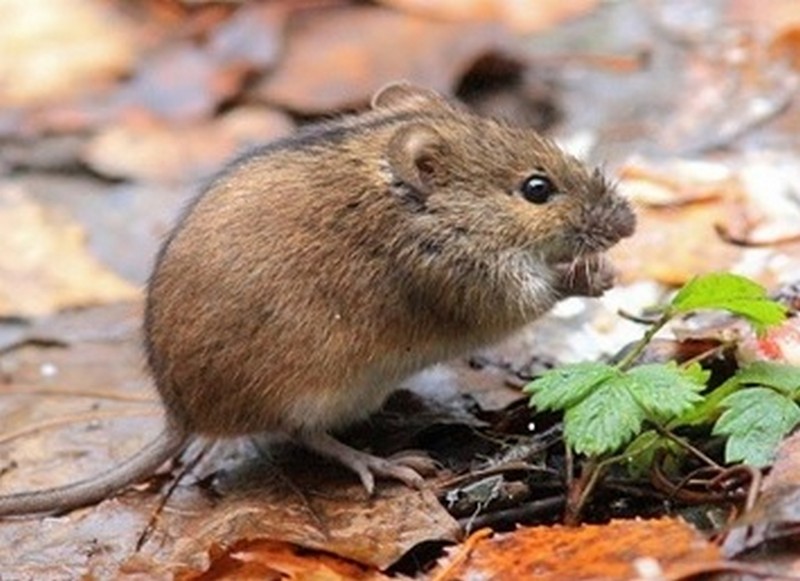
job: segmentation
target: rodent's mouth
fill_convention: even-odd
[[[570,260],[554,263],[551,268],[557,273],[559,288],[568,295],[591,296],[599,296],[614,285],[616,274],[616,270],[604,252],[595,252],[574,257]]]
[[[611,263],[604,251],[598,251],[596,252],[589,252],[565,257],[551,261],[551,266],[559,270],[575,270],[579,269],[590,270],[595,270],[606,264]]]

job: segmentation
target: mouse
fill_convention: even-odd
[[[635,231],[635,212],[600,170],[589,167],[535,131],[473,114],[432,90],[399,81],[376,92],[367,111],[299,129],[294,135],[257,147],[231,162],[190,202],[161,246],[147,286],[143,333],[147,363],[166,412],[164,430],[137,454],[97,476],[62,487],[0,496],[0,516],[62,511],[93,504],[152,474],[199,435],[216,439],[275,433],[350,469],[372,495],[377,476],[420,488],[425,483],[417,467],[401,458],[383,458],[343,444],[333,434],[375,413],[404,379],[434,364],[460,357],[510,336],[551,309],[558,301],[573,296],[598,296],[614,284],[614,268],[604,252]]]

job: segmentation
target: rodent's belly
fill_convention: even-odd
[[[385,357],[362,370],[357,379],[353,378],[335,388],[328,388],[317,391],[303,392],[296,393],[296,397],[287,407],[284,418],[287,426],[291,429],[322,430],[336,430],[365,419],[380,409],[389,395],[399,387],[405,379],[434,364],[461,354],[463,349],[451,349],[441,345],[436,348],[418,349],[411,354],[404,351]]]
[[[327,389],[316,392],[302,392],[286,407],[285,426],[291,430],[320,430],[324,431],[340,429],[364,419],[379,410],[390,393],[396,389],[398,383],[388,382],[383,384],[343,386],[337,389]]]

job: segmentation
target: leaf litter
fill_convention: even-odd
[[[633,314],[666,300],[669,291],[701,273],[736,270],[773,289],[800,279],[796,153],[791,141],[800,117],[789,107],[796,81],[798,18],[783,0],[770,4],[733,0],[712,9],[687,8],[679,2],[594,4],[575,0],[538,13],[524,3],[443,3],[435,19],[415,2],[249,2],[225,4],[155,0],[139,3],[72,1],[55,10],[46,0],[1,0],[14,10],[0,37],[0,70],[15,81],[0,89],[0,189],[2,230],[28,239],[21,251],[0,237],[1,291],[0,361],[3,425],[0,472],[4,492],[51,485],[94,473],[137,449],[161,424],[159,408],[144,370],[138,336],[139,293],[155,249],[183,200],[230,155],[250,145],[284,135],[295,125],[365,105],[371,92],[387,81],[403,77],[449,94],[482,95],[487,112],[540,122],[559,140],[594,161],[603,161],[640,208],[637,237],[614,251],[624,285],[593,304],[570,300],[518,337],[417,378],[413,395],[399,394],[398,407],[350,437],[388,453],[411,446],[424,449],[443,465],[424,495],[384,483],[376,499],[365,499],[348,473],[282,446],[266,457],[249,442],[222,443],[203,456],[198,445],[147,483],[93,507],[54,517],[3,521],[0,534],[10,552],[0,558],[3,576],[224,578],[233,575],[301,577],[315,570],[332,578],[381,578],[380,568],[418,578],[442,578],[431,568],[443,544],[456,543],[464,531],[488,524],[505,533],[450,548],[450,554],[469,555],[480,546],[481,558],[460,561],[504,579],[521,571],[547,578],[551,545],[539,538],[523,551],[538,567],[512,571],[508,544],[535,534],[553,535],[559,548],[573,535],[581,560],[567,560],[561,578],[669,574],[671,578],[735,568],[685,524],[675,520],[619,521],[576,529],[512,527],[557,521],[568,498],[559,463],[560,420],[552,414],[531,416],[519,387],[559,362],[596,361],[618,352],[639,333],[635,324],[615,316],[619,306]],[[767,360],[797,365],[797,317],[758,336],[735,320],[710,314],[689,317],[645,353],[655,361],[687,360],[712,351],[711,369],[722,382],[736,368]],[[797,486],[779,478],[795,458],[790,439],[783,443],[758,499],[736,526],[750,536],[727,538],[728,556],[752,547],[770,548],[774,530],[791,539]],[[663,515],[665,497],[651,487],[615,478],[602,491],[591,520]],[[636,558],[628,552],[640,527],[644,538],[682,538],[669,546],[644,545]],[[714,529],[679,502],[671,510],[707,531]],[[725,520],[735,502],[705,506],[710,520]],[[748,483],[729,474],[737,499]],[[603,541],[592,554],[583,533]],[[692,545],[681,556],[661,551]],[[38,248],[38,262],[20,260]],[[499,560],[485,566],[484,552]]]

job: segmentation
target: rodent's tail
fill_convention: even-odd
[[[158,436],[139,451],[118,465],[96,476],[67,485],[43,490],[5,495],[0,495],[0,517],[5,516],[64,511],[99,502],[124,487],[155,472],[162,464],[182,451],[189,442],[188,434],[168,424]]]

